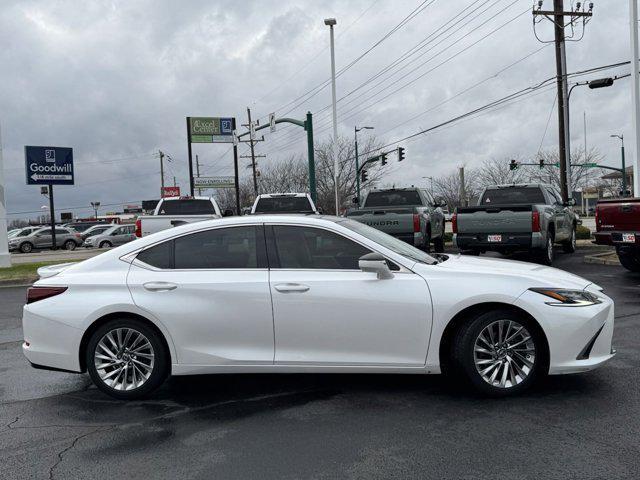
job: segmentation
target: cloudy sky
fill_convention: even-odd
[[[530,0],[479,0],[221,1],[54,1],[4,0],[0,9],[0,115],[9,219],[34,215],[46,201],[37,187],[25,185],[24,145],[50,145],[74,147],[76,185],[56,187],[57,211],[87,206],[93,199],[114,207],[158,197],[160,182],[158,148],[172,156],[166,176],[187,190],[188,181],[185,116],[234,116],[243,124],[249,106],[254,117],[264,120],[270,112],[300,118],[313,111],[317,141],[331,136],[330,87],[320,88],[330,76],[329,33],[322,19],[336,17],[336,70],[349,66],[337,79],[339,134],[352,137],[354,125],[371,125],[381,141],[388,143],[437,124],[555,75],[554,50],[534,37]],[[424,176],[444,174],[463,164],[470,167],[488,157],[534,156],[541,146],[553,149],[557,144],[557,114],[553,110],[555,89],[542,89],[508,104],[403,143],[407,151],[407,161],[392,168],[387,182],[402,185],[425,183]],[[609,137],[613,132],[631,135],[630,80],[626,78],[603,90],[575,89],[571,101],[573,145],[583,145],[583,115],[586,111],[588,147],[597,147],[609,165],[619,161],[619,144]],[[595,1],[594,14],[581,41],[567,45],[568,72],[629,60],[628,6],[626,1]],[[306,152],[302,129],[280,128],[257,148],[268,156],[260,163],[275,162],[293,153]],[[195,146],[205,176],[232,174],[232,155],[225,144]],[[629,72],[627,66],[576,78],[582,80]],[[536,28],[542,40],[553,38],[550,22],[543,22]],[[73,209],[78,216],[91,210]]]

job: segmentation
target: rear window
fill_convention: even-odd
[[[265,198],[260,198],[257,203],[255,213],[278,213],[282,212],[295,213],[308,213],[313,211],[307,197],[267,197]]]
[[[213,205],[210,200],[202,199],[183,199],[179,200],[163,201],[159,210],[158,215],[203,215],[214,214],[216,213]]]
[[[496,205],[519,204],[545,204],[546,202],[543,194],[540,188],[530,187],[507,187],[509,188],[495,189],[488,190],[483,194],[480,205]]]
[[[402,206],[421,205],[422,202],[418,193],[416,190],[410,190],[406,191],[381,191],[368,193],[364,207]]]

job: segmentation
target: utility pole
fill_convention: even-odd
[[[258,192],[257,178],[256,171],[256,167],[254,147],[254,140],[252,135],[250,135],[250,142],[251,162],[253,178],[254,189],[254,193],[257,198]],[[251,112],[249,107],[247,107],[248,122],[249,128],[253,131],[252,127]]]
[[[10,267],[11,265],[10,254],[8,250],[7,223],[7,217],[5,203],[5,198],[3,160],[2,141],[0,133],[0,268]]]
[[[161,184],[161,198],[164,197],[164,189],[165,185],[164,180],[164,167],[163,162],[164,158],[164,154],[160,149],[159,152],[160,164]]]
[[[554,25],[554,37],[557,80],[559,147],[560,183],[561,194],[563,201],[567,202],[571,194],[569,190],[571,185],[570,174],[570,140],[567,75],[565,40],[565,26],[574,24],[578,17],[583,17],[583,33],[588,17],[592,17],[592,3],[588,11],[584,11],[584,5],[580,4],[574,11],[564,12],[564,0],[553,0],[553,11],[542,10],[542,1],[538,1],[538,9],[533,9],[535,31],[536,16],[543,16],[552,21]],[[565,16],[569,17],[569,22],[565,25]],[[581,6],[583,10],[577,10]]]
[[[637,0],[629,0],[630,12],[630,35],[631,51],[632,55],[631,59],[632,95],[632,112],[634,133],[635,137],[634,142],[635,150],[633,159],[634,173],[634,183],[633,192],[636,197],[640,195],[640,97],[640,84],[639,61],[638,57],[640,53],[638,46],[638,17]]]
[[[199,158],[197,153],[196,156],[196,177],[198,178],[200,177],[199,162]],[[201,196],[202,192],[202,188],[198,188],[198,195]]]
[[[336,82],[335,63],[334,27],[337,23],[336,18],[329,18],[324,20],[325,25],[330,26],[330,43],[331,65],[332,102],[333,137],[334,188],[335,190],[335,215],[338,216],[340,214],[339,209],[339,199],[338,170],[338,143],[337,120]]]
[[[464,166],[460,167],[459,168],[459,176],[460,186],[459,193],[461,205],[463,207],[467,206],[466,191],[465,185],[464,170]]]
[[[609,137],[620,139],[621,143],[621,162],[622,184],[622,197],[627,197],[627,180],[625,160],[624,134],[614,134]]]
[[[177,185],[176,181],[176,177],[174,175],[173,178],[173,186],[176,187]]]

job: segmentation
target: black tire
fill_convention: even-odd
[[[169,374],[169,354],[161,337],[156,331],[140,320],[129,318],[111,320],[98,328],[90,337],[85,354],[85,360],[88,372],[95,385],[103,392],[117,399],[128,400],[143,398],[159,387]],[[102,380],[95,364],[94,356],[100,340],[108,333],[119,328],[131,329],[144,335],[151,345],[154,357],[152,370],[149,376],[141,386],[128,390],[116,390]]]
[[[439,253],[443,253],[444,251],[445,246],[444,237],[444,231],[438,238],[433,240],[433,242],[434,252]]]
[[[537,324],[529,318],[514,311],[498,309],[480,314],[461,326],[454,337],[451,352],[451,361],[454,366],[453,371],[458,371],[470,386],[481,393],[493,397],[517,395],[530,387],[540,378],[548,374],[548,355],[545,340]],[[479,370],[483,366],[476,366],[476,342],[483,331],[491,325],[495,325],[499,321],[509,321],[517,323],[525,329],[530,339],[522,345],[530,346],[530,342],[534,346],[533,357],[526,354],[532,365],[529,369],[528,374],[512,385],[496,386],[484,379]],[[500,378],[511,360],[505,360],[503,366],[497,368]],[[515,378],[519,375],[514,366]],[[513,335],[513,330],[508,334]]]
[[[29,242],[24,242],[24,243],[20,245],[19,250],[23,253],[29,253],[33,251],[33,244]]]
[[[576,250],[576,231],[575,226],[572,230],[570,238],[567,242],[563,243],[563,251],[566,253],[574,253]]]
[[[105,240],[105,241],[100,242],[99,247],[100,248],[110,248],[113,246],[111,242]]]
[[[424,252],[428,253],[430,252],[431,244],[431,237],[429,229],[428,228],[425,232],[424,243],[422,249]]]
[[[72,251],[76,249],[77,245],[75,241],[72,240],[68,240],[63,244],[63,248],[66,250]]]
[[[544,265],[551,266],[553,262],[554,258],[554,241],[552,233],[548,231],[546,238],[546,242],[545,247],[538,252],[538,257],[539,263],[542,263]]]
[[[619,261],[624,268],[632,272],[636,273],[640,273],[640,252],[630,252],[624,251],[619,249],[617,253]]]

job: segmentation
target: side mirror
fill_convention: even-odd
[[[235,215],[234,214],[233,210],[229,209],[225,209],[223,213],[223,217],[231,216]]]
[[[365,272],[372,272],[377,274],[378,279],[389,279],[395,277],[388,266],[385,258],[381,254],[375,253],[368,253],[359,258],[359,269]]]

